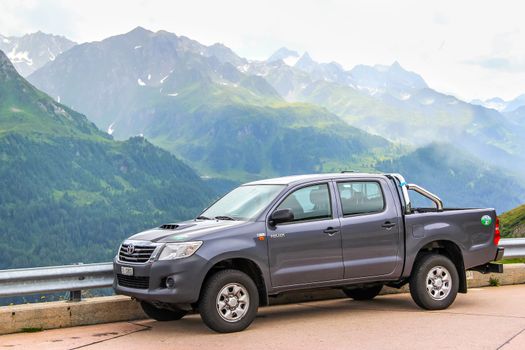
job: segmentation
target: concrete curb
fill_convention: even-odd
[[[25,331],[29,332],[38,330],[69,327],[124,321],[128,321],[146,318],[139,304],[128,297],[122,296],[110,296],[106,297],[100,297],[90,298],[77,302],[60,301],[9,306],[0,307],[0,335]]]
[[[8,306],[0,307],[0,335],[19,332],[68,327],[144,319],[146,318],[139,304],[128,297],[120,296],[90,298],[79,302],[72,302],[64,301]],[[525,284],[525,264],[509,264],[504,266],[504,274],[490,274],[484,275],[477,272],[468,273],[468,284],[470,288],[491,286],[491,279],[501,285]],[[326,289],[314,291],[300,291],[287,293],[270,299],[270,305],[276,305],[340,298],[345,298],[344,292],[337,289]],[[408,292],[408,285],[400,289],[396,289],[385,287],[381,294],[387,294]]]

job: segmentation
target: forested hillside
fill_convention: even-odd
[[[136,137],[124,142],[118,142],[99,130],[82,115],[63,106],[37,90],[19,76],[5,55],[0,51],[0,251],[0,268],[35,266],[81,262],[108,261],[113,257],[120,241],[134,232],[169,221],[190,218],[195,215],[213,199],[214,195],[204,182],[187,166],[170,154],[152,145],[142,137]]]
[[[501,232],[504,237],[525,237],[525,204],[520,206],[506,212],[499,216],[500,218]]]

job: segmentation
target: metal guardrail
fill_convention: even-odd
[[[505,247],[504,256],[505,259],[520,258],[525,258],[525,238],[501,238],[499,244],[499,246]]]
[[[85,290],[111,287],[113,283],[113,268],[112,263],[98,263],[94,264],[86,264],[46,267],[42,267],[22,269],[0,270],[0,297],[9,297],[36,294],[45,294],[70,291],[70,300],[75,301],[79,301],[81,296],[81,291]],[[516,258],[525,258],[525,238],[513,238],[511,239],[501,239],[499,245],[505,248],[504,259]]]
[[[46,294],[62,292],[70,292],[69,300],[76,301],[81,299],[81,291],[92,289],[111,287],[113,282],[113,268],[112,263],[97,263],[93,264],[86,264],[59,266],[4,270],[0,270],[0,297],[7,297],[37,294]]]

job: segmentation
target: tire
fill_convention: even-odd
[[[253,280],[246,274],[240,271],[231,269],[228,269],[217,272],[205,281],[198,304],[200,314],[203,321],[210,329],[220,333],[228,333],[241,331],[248,327],[254,319],[257,313],[259,302],[259,296],[257,287]]]
[[[383,285],[374,285],[374,286],[359,288],[343,288],[343,292],[349,297],[355,300],[370,300],[374,298],[379,294],[382,289]]]
[[[141,300],[141,306],[143,310],[147,316],[158,321],[170,321],[179,320],[185,316],[188,312],[184,310],[180,310],[176,309],[175,310],[158,308],[151,304]]]
[[[414,267],[409,282],[410,292],[414,301],[419,307],[429,310],[439,310],[448,308],[454,301],[457,295],[459,287],[459,275],[456,267],[450,259],[444,255],[434,254],[427,254],[419,258]]]

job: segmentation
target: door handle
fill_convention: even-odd
[[[340,229],[332,228],[334,227],[329,227],[322,232],[326,233],[331,236],[340,231],[338,230]]]
[[[388,230],[397,225],[395,224],[397,223],[389,222],[391,221],[387,221],[381,225],[383,226],[381,227],[388,229]]]

